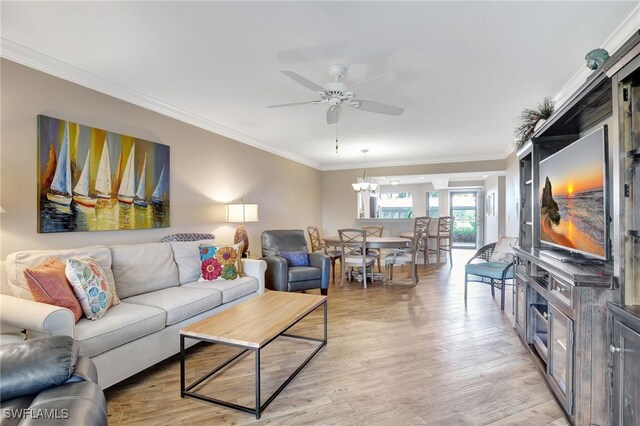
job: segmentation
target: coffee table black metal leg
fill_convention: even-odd
[[[260,375],[260,350],[259,348],[255,350],[255,360],[256,364],[255,366],[256,370],[255,385],[256,409],[256,419],[259,419],[261,415],[261,399],[260,390],[261,386]]]
[[[323,304],[324,304],[324,341],[323,339],[324,344],[326,344],[328,340],[327,339],[327,326],[328,320],[327,322],[328,316],[328,309],[327,302],[326,298]]]
[[[182,335],[180,335],[180,390],[181,399],[185,397],[185,341],[185,337]]]

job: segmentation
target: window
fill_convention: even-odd
[[[379,204],[380,206],[380,218],[405,218],[413,216],[413,206],[412,193],[406,192],[400,193],[386,193],[380,194]]]
[[[426,213],[430,217],[439,217],[439,196],[438,191],[432,191],[427,193]]]

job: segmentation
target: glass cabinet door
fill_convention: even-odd
[[[614,363],[614,424],[623,425],[632,425],[636,424],[640,418],[640,334],[632,329],[627,327],[619,321],[615,319],[614,326],[613,343],[610,348],[613,355]]]
[[[548,373],[552,387],[559,398],[562,402],[567,412],[571,415],[572,401],[572,384],[573,376],[572,372],[573,356],[573,321],[566,316],[551,304],[549,304],[549,325],[550,331],[548,353]]]

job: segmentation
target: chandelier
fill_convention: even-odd
[[[368,149],[362,149],[361,151],[363,154],[363,161],[365,165],[363,172],[363,176],[357,178],[356,183],[352,183],[352,188],[353,186],[354,191],[359,192],[367,191],[374,194],[377,189],[378,185],[377,183],[372,183],[367,176],[366,169],[366,154],[368,151]]]

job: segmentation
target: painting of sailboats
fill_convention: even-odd
[[[71,202],[71,166],[69,152],[69,127],[67,122],[64,128],[64,132],[54,173],[50,186],[46,194],[47,199],[51,202],[59,205],[68,206]]]
[[[146,200],[146,155],[145,155],[142,168],[140,173],[140,177],[138,181],[138,185],[133,202],[136,206],[144,208],[148,207],[148,203]],[[162,172],[161,177],[162,179]]]
[[[170,223],[169,178],[170,153],[169,146],[67,121],[41,115],[38,118],[38,172],[39,216],[38,231],[43,233],[142,229],[168,227]]]

